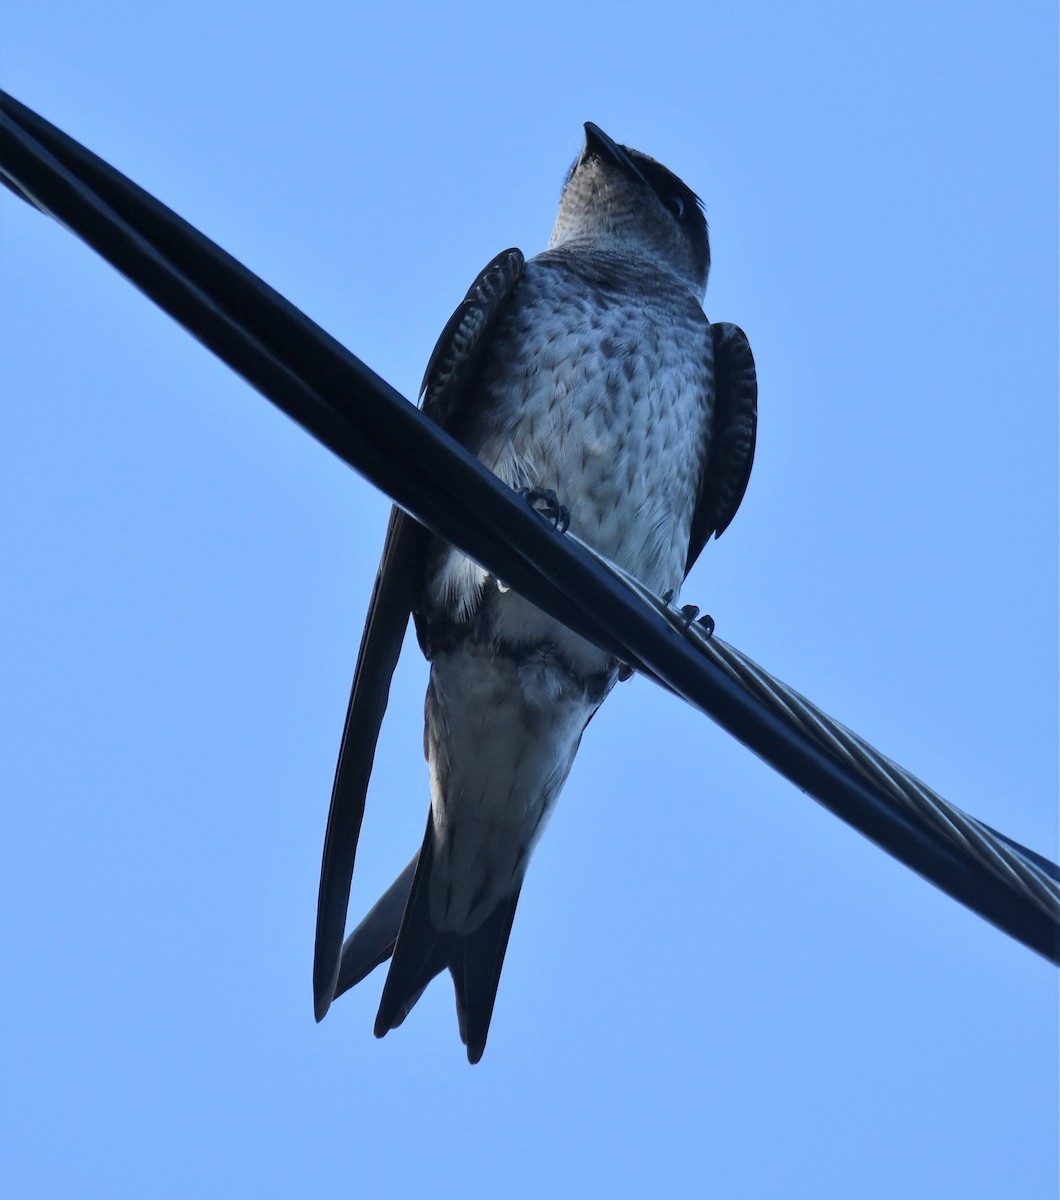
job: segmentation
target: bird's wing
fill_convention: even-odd
[[[314,971],[314,1002],[317,1021],[324,1017],[336,992],[354,862],[378,735],[413,601],[420,583],[429,534],[422,526],[395,508],[392,512],[358,656],[334,782],[324,847],[318,901]],[[484,267],[443,330],[429,362],[422,389],[423,409],[444,428],[452,429],[457,420],[490,330],[521,277],[524,261],[521,251],[509,248]]]
[[[523,254],[516,248],[510,248],[495,257],[480,273],[442,331],[427,366],[421,387],[422,407],[437,423],[455,436],[461,410],[491,331],[505,304],[520,280],[525,264]]]
[[[711,536],[719,537],[732,521],[746,491],[754,456],[757,420],[757,383],[754,361],[746,335],[734,324],[714,323],[712,329],[714,364],[714,401],[708,455],[699,496],[692,520],[686,575]]]
[[[336,769],[324,845],[318,900],[313,983],[316,1020],[323,1019],[335,993],[356,850],[377,740],[419,576],[427,530],[396,508],[392,512],[360,647]]]

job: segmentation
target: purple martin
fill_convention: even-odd
[[[449,545],[394,509],[360,649],[331,801],[319,895],[314,986],[318,1021],[334,998],[391,958],[375,1026],[380,1037],[402,1022],[432,979],[448,967],[454,981],[460,1034],[473,1064],[483,1053],[515,910],[529,859],[570,770],[584,730],[620,675],[620,663],[549,617]],[[568,173],[548,250],[526,261],[517,249],[505,250],[482,271],[443,331],[426,369],[422,409],[514,489],[549,498],[569,513],[570,528],[657,593],[676,592],[708,539],[725,531],[743,498],[754,454],[757,406],[756,372],[746,337],[736,325],[709,323],[702,307],[711,260],[703,204],[677,176],[645,154],[620,145],[588,122],[584,147]],[[430,667],[423,734],[432,798],[423,843],[415,858],[343,944],[354,858],[380,722],[409,614]]]

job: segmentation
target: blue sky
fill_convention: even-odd
[[[860,839],[710,724],[640,679],[618,689],[592,726],[523,892],[484,1062],[465,1064],[447,982],[434,983],[404,1027],[377,1043],[370,1032],[383,977],[376,973],[314,1025],[309,972],[320,847],[348,687],[388,503],[294,427],[59,226],[0,194],[2,775],[0,862],[4,1048],[0,1180],[9,1196],[617,1196],[1050,1198],[1056,1194],[1057,972]],[[947,3],[444,6],[77,4],[13,2],[4,13],[2,86],[147,187],[285,294],[407,395],[413,395],[437,333],[479,268],[501,248],[543,249],[585,119],[665,162],[706,199],[715,258],[706,311],[748,331],[760,377],[759,449],[747,499],[731,529],[704,553],[685,590],[730,640],[971,813],[1055,858],[1057,843],[1057,24],[1051,4]],[[425,666],[410,644],[384,729],[351,903],[359,916],[418,844],[428,799],[420,739]]]

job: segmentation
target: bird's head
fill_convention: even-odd
[[[549,249],[585,247],[602,250],[663,265],[679,275],[701,299],[706,288],[710,264],[708,229],[701,201],[676,175],[647,155],[617,144],[592,122],[586,123],[585,147],[572,166],[565,183]]]

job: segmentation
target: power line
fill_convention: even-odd
[[[278,407],[413,516],[560,621],[702,710],[786,777],[891,854],[1016,939],[1060,965],[1060,868],[953,807],[729,646],[704,637],[682,612],[649,595],[630,593],[637,585],[548,525],[476,460],[334,339],[201,233],[82,146],[7,95],[0,93],[0,178],[27,200],[71,229]]]

